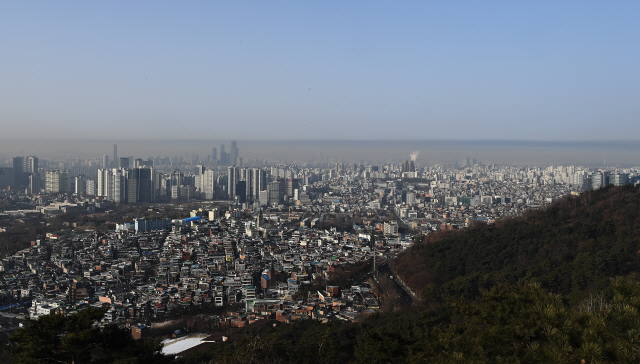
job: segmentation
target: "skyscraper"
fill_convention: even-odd
[[[274,181],[269,183],[268,188],[268,205],[271,206],[275,204],[277,205],[278,204],[282,201],[281,196],[282,194],[281,183],[277,181]]]
[[[227,183],[228,199],[234,200],[233,199],[235,198],[236,194],[236,186],[237,182],[239,179],[239,168],[238,168],[234,166],[229,166],[228,169],[228,179]]]
[[[114,168],[119,168],[117,167],[119,166],[115,165],[119,161],[117,151],[117,144],[114,144],[113,147],[114,148],[113,157]]]
[[[231,144],[231,148],[230,155],[231,153],[230,162],[231,165],[236,165],[237,167],[238,163],[239,151],[237,147],[237,143],[236,141],[232,141]]]
[[[83,176],[77,176],[73,179],[75,179],[75,190],[74,192],[76,196],[81,196],[86,194],[86,178]]]
[[[106,191],[107,187],[107,176],[108,170],[106,169],[98,169],[97,185],[96,196],[101,197],[103,197],[107,195]]]
[[[13,173],[14,177],[13,179],[13,183],[17,185],[22,185],[24,184],[23,175],[23,168],[24,164],[23,157],[14,157],[13,160]]]
[[[235,191],[239,203],[243,203],[246,202],[246,186],[247,184],[245,180],[240,180],[242,181],[237,181]]]
[[[260,206],[264,206],[268,204],[269,202],[269,191],[265,189],[259,192],[258,202]]]
[[[31,174],[38,174],[38,158],[34,156],[28,156],[24,158],[24,163],[23,172]]]
[[[243,168],[240,170],[242,170],[241,174],[242,176],[241,180],[245,180],[245,188],[244,192],[245,198],[245,202],[251,201],[252,197],[252,190],[253,182],[252,184],[253,176],[252,169],[246,168],[247,169]]]
[[[121,169],[113,169],[110,177],[108,189],[107,199],[118,203],[125,202],[127,197],[126,194],[126,175],[125,170]]]
[[[117,168],[118,169],[98,169],[98,176],[96,196],[103,197],[105,200],[117,202],[125,202],[127,198],[126,189],[126,170]]]
[[[252,188],[251,188],[253,196],[254,201],[260,200],[259,199],[260,192],[266,189],[266,182],[267,180],[266,175],[266,171],[262,169],[258,168],[254,168],[252,175]],[[266,203],[266,201],[263,202]]]
[[[151,168],[134,168],[127,171],[127,203],[148,202],[154,202],[154,185],[152,180],[153,176],[153,172]]]
[[[86,182],[86,195],[91,196],[95,196],[95,181],[91,180],[92,179],[87,179]]]
[[[203,178],[201,190],[201,193],[205,199],[209,200],[213,200],[215,197],[215,180],[216,178],[214,170],[205,170],[202,177]]]
[[[40,192],[40,180],[39,175],[35,174],[32,174],[28,176],[29,182],[27,192],[28,195],[31,195],[36,194]]]

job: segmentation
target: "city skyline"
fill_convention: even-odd
[[[402,162],[415,154],[416,161],[422,165],[437,164],[450,164],[470,156],[486,163],[517,165],[534,165],[538,166],[559,164],[598,167],[630,167],[640,165],[637,157],[640,152],[640,142],[622,141],[535,141],[493,140],[299,140],[266,141],[262,140],[239,140],[235,141],[242,151],[232,163],[232,140],[121,140],[116,143],[119,155],[131,159],[130,164],[134,165],[133,158],[166,157],[182,157],[191,160],[195,154],[204,162],[213,152],[217,155],[215,159],[224,161],[221,165],[238,165],[239,157],[246,161],[260,160],[272,163],[298,163],[332,161],[378,163]],[[0,144],[0,167],[4,159],[7,166],[13,156],[41,155],[47,160],[86,159],[101,158],[103,166],[112,166],[114,140],[3,140]],[[221,145],[226,145],[228,152],[224,152]]]
[[[5,36],[2,41],[0,98],[5,100],[0,115],[3,139],[88,138],[117,142],[124,139],[180,139],[267,140],[336,139],[345,140],[398,139],[567,140],[637,140],[640,131],[637,78],[639,23],[637,17],[640,4],[633,2],[540,2],[533,4],[465,1],[439,4],[418,2],[369,4],[364,2],[308,4],[294,2],[181,4],[167,2],[141,3],[31,3],[7,2],[0,5],[0,30]]]

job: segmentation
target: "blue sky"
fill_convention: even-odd
[[[506,139],[533,140],[640,140],[640,2],[542,1],[418,1],[390,2],[376,1],[242,1],[54,2],[0,1],[0,138],[77,138],[122,139],[161,138],[202,139]]]

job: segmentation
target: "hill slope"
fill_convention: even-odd
[[[423,238],[413,247],[399,256],[395,263],[396,273],[415,290],[421,292],[427,302],[440,301],[444,295],[461,295],[467,298],[476,297],[482,289],[487,289],[498,283],[514,284],[523,279],[540,283],[543,289],[580,299],[589,291],[606,289],[610,284],[609,277],[636,275],[640,268],[640,188],[625,186],[586,192],[579,196],[569,196],[541,210],[530,211],[518,218],[503,220],[492,226],[481,225],[458,232],[436,234]]]

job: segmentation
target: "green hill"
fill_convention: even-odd
[[[482,289],[487,289],[499,283],[514,284],[523,279],[533,282],[539,282],[542,288],[578,300],[584,298],[590,291],[607,289],[610,285],[609,277],[624,276],[635,277],[640,269],[640,189],[628,186],[586,192],[578,196],[569,196],[541,210],[532,210],[519,217],[500,221],[494,225],[478,225],[472,228],[456,232],[436,234],[418,239],[416,245],[399,256],[395,263],[396,273],[414,290],[421,292],[425,302],[441,302],[445,295],[462,296],[468,298],[477,297]]]

